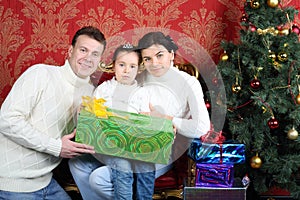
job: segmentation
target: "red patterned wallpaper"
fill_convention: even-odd
[[[135,43],[145,33],[151,30],[160,30],[172,36],[180,48],[178,62],[190,62],[196,65],[203,65],[203,61],[207,62],[206,67],[217,64],[221,50],[220,43],[223,39],[237,42],[239,37],[240,21],[243,11],[243,7],[246,0],[0,0],[0,72],[1,76],[0,83],[0,104],[2,103],[15,81],[26,68],[37,63],[44,63],[62,65],[66,57],[68,47],[76,30],[85,25],[93,25],[99,27],[110,41],[105,56],[106,61],[117,44],[127,41]],[[300,0],[281,0],[281,6],[293,5],[298,9],[300,5]],[[294,22],[300,26],[300,21],[298,16]]]

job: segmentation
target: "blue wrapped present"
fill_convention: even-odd
[[[234,174],[233,165],[231,164],[208,164],[196,163],[196,171],[195,186],[198,187],[218,187],[225,188],[232,187],[234,179]]]
[[[200,139],[194,139],[191,144],[188,150],[188,156],[198,163],[217,164],[235,164],[239,163],[240,164],[245,162],[245,145],[243,144],[228,143],[218,144],[202,143]]]

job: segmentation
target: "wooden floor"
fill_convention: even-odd
[[[73,199],[71,200],[83,200],[80,194],[81,193],[79,193],[75,191],[71,191],[73,192],[68,192],[69,196]],[[157,198],[157,196],[154,196],[156,197],[152,199],[155,200],[182,200],[182,198],[173,197],[161,198]]]

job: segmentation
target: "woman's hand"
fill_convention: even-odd
[[[140,112],[140,114],[148,115],[161,118],[164,118],[172,121],[173,119],[173,117],[171,116],[165,115],[156,110],[152,105],[153,104],[149,104],[150,112]]]
[[[173,117],[172,116],[164,115],[155,109],[152,105],[153,104],[149,104],[150,112],[140,112],[140,114],[148,115],[161,118],[167,119],[172,121],[173,119]],[[174,139],[175,141],[176,136],[176,132],[177,130],[175,126],[173,124]]]

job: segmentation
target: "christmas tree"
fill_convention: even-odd
[[[218,105],[227,109],[226,118],[226,131],[230,133],[233,139],[245,144],[246,148],[246,164],[239,166],[236,173],[242,177],[247,174],[255,191],[259,194],[267,191],[272,187],[287,189],[293,198],[300,199],[300,188],[297,184],[296,174],[299,173],[300,161],[300,138],[297,133],[300,129],[300,78],[299,74],[300,58],[299,27],[293,21],[298,12],[295,8],[282,6],[279,0],[246,0],[244,8],[244,13],[241,21],[240,40],[238,44],[223,41],[221,45],[224,51],[221,55],[218,65],[218,69],[223,81],[226,93],[226,102],[217,102]]]

